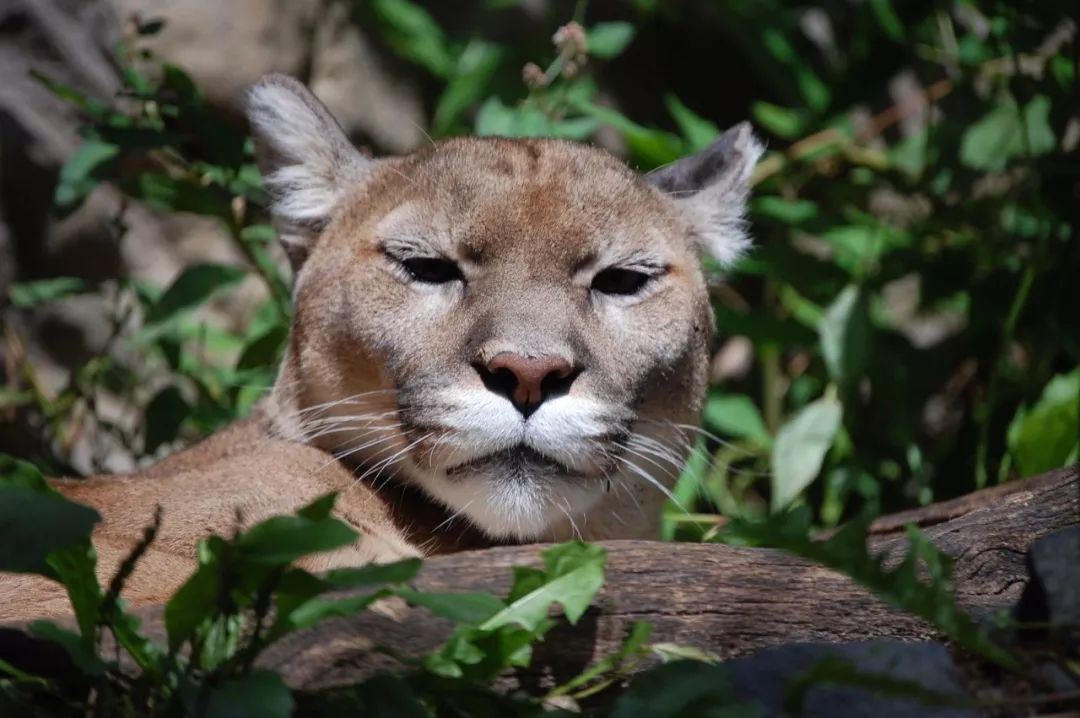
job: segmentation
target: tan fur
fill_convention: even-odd
[[[660,171],[653,186],[599,149],[557,140],[454,139],[397,158],[370,160],[353,151],[322,106],[293,80],[271,76],[254,90],[251,113],[261,167],[274,200],[275,220],[296,271],[294,331],[274,389],[252,417],[136,475],[53,483],[64,495],[96,508],[105,518],[94,534],[102,579],[107,581],[161,505],[164,519],[159,537],[128,583],[126,598],[136,604],[162,601],[192,572],[198,539],[295,509],[330,491],[340,492],[336,513],[365,536],[357,545],[305,562],[312,569],[387,560],[503,541],[652,536],[661,505],[687,451],[684,425],[696,424],[703,395],[713,321],[699,253],[730,259],[746,243],[739,224],[749,171],[760,151],[745,127],[732,131],[701,157]],[[495,356],[556,357],[565,383],[529,414],[512,404],[512,396],[540,396],[539,390],[502,394],[485,368]],[[56,585],[17,576],[0,580],[0,621],[67,610]],[[633,296],[599,292],[591,284],[601,271],[628,267],[653,277]],[[423,282],[406,268],[409,259],[437,257],[460,269],[461,281]]]

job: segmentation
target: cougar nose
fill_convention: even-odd
[[[527,417],[547,398],[566,393],[575,376],[572,366],[565,358],[555,355],[528,357],[510,352],[503,352],[493,357],[485,364],[479,363],[475,365],[488,389],[509,398],[523,415]]]

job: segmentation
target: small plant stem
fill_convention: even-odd
[[[1013,340],[1016,325],[1029,297],[1031,288],[1037,273],[1037,263],[1029,263],[1011,304],[1003,330],[1001,346],[991,370],[991,374],[986,399],[980,419],[979,439],[977,452],[976,475],[976,486],[983,489],[988,483],[989,471],[988,465],[989,435],[1000,382],[1000,364]]]
[[[246,203],[242,201],[234,203],[234,212],[228,228],[228,233],[234,244],[263,281],[266,286],[281,319],[287,323],[290,318],[290,299],[288,289],[280,277],[269,272],[263,265],[256,253],[249,244],[241,235],[245,223]]]
[[[780,350],[776,345],[766,344],[761,349],[763,418],[769,432],[775,436],[780,427],[783,413],[783,377],[780,359]],[[766,282],[764,290],[763,304],[767,309],[775,308],[777,303],[777,287],[771,282]]]

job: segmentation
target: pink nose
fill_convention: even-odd
[[[546,355],[538,357],[529,357],[509,352],[503,352],[490,359],[482,369],[477,367],[489,388],[510,398],[520,411],[527,415],[533,411],[550,395],[566,392],[573,377],[573,368],[567,359],[556,355]]]

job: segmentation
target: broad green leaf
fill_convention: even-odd
[[[161,446],[176,439],[179,434],[180,429],[192,409],[176,387],[170,386],[159,391],[148,404],[145,411],[145,426],[144,453],[152,454]]]
[[[1021,410],[1010,427],[1007,437],[1009,449],[1022,476],[1029,476],[1064,466],[1075,452],[1080,440],[1080,368],[1070,373],[1056,376],[1046,385],[1038,401],[1028,411]]]
[[[665,663],[635,677],[629,688],[619,697],[609,715],[613,718],[637,718],[644,715],[653,718],[681,718],[685,716],[707,716],[711,718],[750,718],[763,715],[753,704],[739,701],[731,687],[726,667],[712,664],[684,660]]]
[[[93,527],[100,519],[98,513],[90,508],[70,501],[50,489],[34,488],[27,485],[24,479],[7,480],[6,476],[0,475],[0,540],[0,571],[20,573],[33,573],[56,578],[56,572],[46,561],[51,553],[87,542]]]
[[[333,518],[313,520],[300,516],[275,516],[260,522],[244,533],[234,542],[236,550],[246,561],[266,565],[284,565],[310,554],[333,550],[353,543],[358,537],[358,533],[343,522]]]
[[[23,391],[12,389],[5,387],[0,387],[0,411],[10,408],[17,408],[31,403],[35,400],[33,393],[29,391]]]
[[[22,308],[28,308],[56,301],[68,296],[86,292],[89,288],[83,279],[69,277],[57,278],[15,283],[10,286],[9,297],[14,306]]]
[[[830,95],[828,88],[816,74],[790,41],[777,26],[767,26],[760,36],[763,47],[795,75],[794,79],[803,99],[810,108],[816,112],[821,112],[828,106]]]
[[[435,76],[445,78],[451,75],[454,65],[454,59],[447,45],[445,36],[439,24],[419,5],[409,0],[373,0],[369,5],[382,26],[381,38],[403,57],[424,67]]]
[[[841,405],[834,399],[822,398],[806,406],[780,428],[773,446],[772,459],[772,486],[771,507],[776,511],[788,505],[810,484],[819,473],[827,453],[833,443],[840,428],[841,416]]]
[[[552,123],[542,111],[531,107],[512,108],[505,105],[496,97],[491,97],[481,107],[477,115],[475,125],[475,134],[482,136],[526,137],[541,137],[550,136]]]
[[[607,554],[602,547],[575,542],[558,545],[546,550],[542,553],[547,573],[541,575],[544,582],[534,589],[520,595],[505,608],[487,619],[479,628],[487,631],[510,624],[517,624],[528,630],[533,630],[543,621],[547,619],[548,607],[553,603],[561,604],[570,623],[574,624],[586,610],[603,582],[603,570]]]
[[[493,78],[503,58],[504,50],[501,46],[482,40],[474,39],[468,43],[458,58],[452,76],[439,98],[434,112],[433,123],[433,134],[440,136],[450,132],[461,115],[485,96],[488,92]]]
[[[633,39],[635,32],[634,26],[628,22],[615,21],[598,23],[587,30],[587,44],[589,54],[595,57],[605,59],[611,58],[621,54]]]
[[[355,693],[364,707],[354,715],[362,715],[366,718],[427,718],[431,715],[415,694],[408,681],[403,677],[387,673],[378,673],[355,688]],[[333,715],[330,711],[325,715]]]
[[[847,271],[852,277],[864,277],[873,274],[890,252],[910,246],[913,240],[910,233],[884,224],[854,224],[831,227],[820,236],[833,248],[833,257],[835,264]]]
[[[391,563],[379,564],[370,564],[355,568],[343,568],[331,570],[324,575],[324,580],[335,589],[402,583],[410,581],[416,577],[422,565],[421,559],[415,558],[409,558]]]
[[[688,152],[697,152],[707,147],[720,133],[716,124],[697,115],[681,102],[675,95],[670,94],[665,97],[665,105],[678,126],[681,134],[686,139]]]
[[[109,107],[101,101],[89,98],[79,90],[48,77],[37,70],[31,69],[29,75],[56,97],[77,107],[93,119],[98,119],[109,113]]]
[[[115,144],[95,139],[90,139],[83,142],[61,169],[54,196],[57,207],[63,211],[71,210],[88,195],[101,182],[112,163],[119,155],[120,148]]]
[[[858,286],[847,286],[827,309],[818,326],[823,357],[830,375],[840,386],[851,387],[862,378],[870,356],[872,327],[870,321],[868,296]]]
[[[236,364],[236,371],[243,371],[260,368],[274,366],[280,358],[288,338],[289,330],[285,324],[278,324],[269,328],[264,332],[252,338],[245,346]]]
[[[1022,157],[1035,157],[1052,151],[1056,145],[1055,135],[1049,123],[1051,100],[1043,95],[1037,95],[1021,110],[1012,98],[997,104],[979,120],[967,128],[962,138],[960,149],[960,159],[967,166],[973,169],[988,171],[999,171],[1004,169],[1010,160]]]
[[[198,264],[189,267],[182,272],[147,313],[146,324],[162,323],[182,312],[196,307],[205,302],[217,292],[241,281],[248,273],[240,267],[215,264]]]
[[[755,216],[790,225],[799,225],[819,217],[819,208],[816,202],[801,199],[791,200],[776,196],[761,196],[751,201],[751,211]]]
[[[550,137],[580,141],[585,140],[594,134],[600,125],[596,119],[588,117],[578,117],[553,121],[550,126]]]
[[[96,576],[96,552],[87,538],[71,546],[50,553],[45,560],[60,583],[64,586],[81,632],[84,643],[88,648],[94,644],[96,629],[99,622],[101,606],[104,594]]]
[[[294,701],[291,693],[284,683],[280,675],[272,671],[260,669],[211,686],[203,714],[207,718],[291,718],[294,710]]]
[[[763,446],[770,445],[773,439],[766,428],[760,411],[750,398],[744,395],[712,395],[707,399],[703,413],[706,424],[712,429],[739,438],[747,438]]]
[[[175,592],[166,604],[164,611],[164,617],[170,651],[174,651],[191,638],[199,626],[214,616],[222,589],[221,582],[221,569],[214,554],[219,547],[225,542],[217,536],[205,540],[200,548],[203,559],[195,573]]]
[[[51,491],[45,478],[37,467],[30,463],[5,454],[0,454],[0,487],[7,486],[15,486],[47,493]]]
[[[677,136],[671,133],[642,126],[634,122],[615,110],[598,105],[587,99],[579,98],[572,100],[572,104],[582,113],[616,129],[623,135],[632,156],[640,165],[640,169],[647,170],[672,162],[685,154],[683,141]]]
[[[756,101],[751,107],[751,112],[755,122],[767,131],[784,139],[794,139],[804,133],[806,124],[803,114],[795,110],[778,106],[764,101]]]
[[[274,593],[277,610],[275,622],[269,634],[269,640],[274,640],[295,630],[310,626],[328,617],[350,615],[362,609],[385,594],[382,589],[388,585],[404,583],[414,578],[421,565],[420,559],[407,559],[389,564],[371,564],[357,568],[337,569],[319,577],[297,568],[287,571]],[[344,597],[322,597],[326,592],[367,587],[381,589],[369,593]]]
[[[40,620],[32,623],[29,628],[29,633],[34,636],[49,641],[58,645],[66,652],[73,662],[85,676],[95,677],[103,676],[109,668],[80,635],[59,626],[49,621]]]
[[[424,607],[436,615],[459,624],[477,625],[486,621],[507,607],[504,601],[489,593],[477,592],[443,593],[408,590],[399,590],[396,594],[412,604]]]
[[[903,24],[897,15],[892,5],[892,0],[869,0],[868,4],[877,21],[880,26],[891,39],[897,42],[902,42],[905,36],[905,32]]]
[[[152,208],[164,212],[187,212],[214,217],[228,221],[231,217],[231,207],[229,199],[222,191],[213,186],[198,184],[190,179],[174,177],[166,174],[150,172],[144,172],[131,181],[123,184],[125,191],[132,196],[143,201]]]

